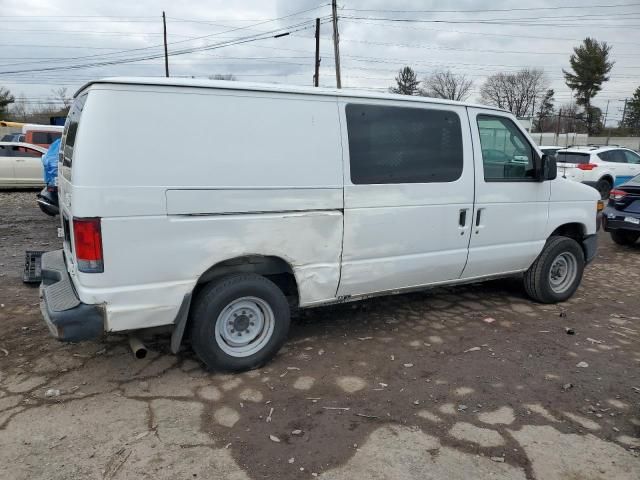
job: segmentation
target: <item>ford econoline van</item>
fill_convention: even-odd
[[[287,337],[291,309],[308,308],[442,285],[451,285],[509,276],[523,276],[526,293],[535,301],[549,303],[566,301],[578,289],[585,265],[595,257],[597,192],[587,186],[556,177],[555,159],[542,154],[511,113],[491,107],[420,97],[340,90],[183,79],[119,78],[90,82],[77,93],[63,132],[59,171],[59,189],[64,248],[42,256],[41,304],[44,318],[55,338],[76,342],[111,332],[134,332],[155,327],[170,327],[174,353],[186,338],[208,368],[235,371],[258,367],[274,356]],[[169,118],[180,118],[191,125],[174,142]]]

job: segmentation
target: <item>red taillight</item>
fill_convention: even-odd
[[[597,164],[587,163],[583,164],[578,164],[577,167],[578,169],[586,171],[590,171],[594,169],[598,166]]]
[[[74,247],[79,272],[92,273],[100,273],[104,271],[103,264],[103,257],[100,218],[73,218]]]
[[[611,200],[618,201],[624,198],[627,194],[627,192],[621,190],[613,189],[610,191],[610,195],[609,197]]]

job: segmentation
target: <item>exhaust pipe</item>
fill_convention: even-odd
[[[144,359],[146,356],[148,351],[146,347],[139,338],[131,334],[128,338],[130,347],[135,358],[138,359]]]

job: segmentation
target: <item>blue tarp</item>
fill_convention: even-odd
[[[42,156],[42,160],[44,172],[44,179],[47,186],[55,186],[56,179],[57,175],[58,165],[58,157],[60,146],[60,139],[56,139],[50,146],[46,153]]]

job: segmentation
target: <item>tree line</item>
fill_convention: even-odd
[[[581,45],[575,47],[569,59],[569,69],[563,71],[565,83],[572,90],[575,101],[562,106],[556,111],[554,99],[555,92],[550,87],[550,82],[542,69],[527,68],[514,72],[499,72],[489,76],[479,88],[479,103],[493,106],[510,111],[518,117],[532,117],[534,130],[549,131],[553,129],[564,131],[583,131],[590,134],[599,134],[604,128],[602,110],[592,104],[594,98],[601,90],[604,83],[609,80],[609,73],[615,64],[610,58],[611,46],[604,42],[599,42],[592,38],[586,38]],[[474,83],[464,75],[458,75],[448,71],[439,71],[420,81],[412,67],[404,66],[395,78],[395,85],[390,88],[390,92],[407,95],[418,95],[451,100],[467,100],[471,95]],[[640,87],[638,87],[626,107],[623,119],[620,123],[619,133],[640,135]]]
[[[569,58],[569,70],[562,69],[566,85],[572,90],[575,101],[561,106],[556,110],[553,89],[549,88],[550,82],[542,69],[527,68],[514,72],[499,72],[489,76],[479,88],[478,102],[511,111],[516,117],[533,117],[533,129],[540,131],[570,131],[598,134],[605,128],[601,109],[592,105],[593,100],[602,89],[603,84],[609,80],[609,74],[615,62],[610,59],[611,45],[587,37],[579,46],[575,47]],[[420,81],[411,66],[404,66],[395,78],[395,85],[389,89],[393,94],[416,95],[460,101],[466,100],[471,96],[474,85],[473,81],[465,75],[456,74],[447,70],[437,71]],[[15,98],[8,89],[0,87],[0,118],[22,121],[42,121],[53,115],[65,115],[72,100],[64,87],[52,91],[51,101],[33,105],[22,97]],[[617,133],[622,134],[640,135],[640,86],[626,105],[625,111]],[[218,80],[236,80],[235,76],[227,74],[208,77]]]

